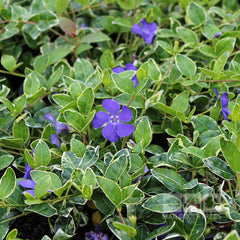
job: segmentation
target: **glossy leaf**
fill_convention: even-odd
[[[15,188],[16,184],[16,177],[14,172],[10,166],[4,173],[1,178],[0,183],[0,199],[4,200],[6,198],[12,194]]]
[[[163,213],[170,213],[179,210],[183,207],[181,200],[173,195],[165,193],[161,193],[149,198],[142,206],[145,208],[150,210],[154,212]]]
[[[196,66],[193,60],[192,60],[188,57],[183,55],[177,54],[176,57],[176,64],[179,71],[183,74],[188,77],[191,77],[195,75],[196,70]]]

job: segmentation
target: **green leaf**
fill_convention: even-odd
[[[77,99],[77,104],[79,111],[84,115],[88,115],[91,110],[93,105],[94,99],[94,93],[92,88],[90,87],[89,87],[85,89]]]
[[[231,53],[233,50],[235,45],[236,39],[234,38],[226,38],[219,40],[217,43],[215,49],[216,47],[216,54],[218,57],[222,55],[223,53],[228,52],[231,54]]]
[[[69,124],[73,127],[80,132],[81,132],[84,126],[84,119],[82,115],[78,112],[74,110],[68,110],[66,111],[65,111],[63,115],[64,115],[64,117],[68,124]]]
[[[37,56],[34,60],[33,64],[34,70],[41,74],[44,73],[48,65],[49,57],[48,55],[41,55]]]
[[[3,200],[8,197],[12,194],[15,188],[16,184],[16,177],[14,172],[11,167],[10,167],[6,169],[6,170],[2,176],[0,182],[0,199]]]
[[[48,203],[43,203],[39,204],[35,204],[31,206],[26,209],[28,211],[33,212],[45,217],[50,217],[57,214],[57,210],[53,206]]]
[[[240,237],[237,231],[235,229],[233,230],[225,236],[224,240],[240,240]]]
[[[82,158],[84,154],[86,151],[86,146],[80,141],[76,139],[72,139],[70,143],[71,149],[72,152],[78,157]]]
[[[145,208],[154,212],[163,213],[169,213],[180,210],[183,206],[181,200],[173,195],[166,193],[161,193],[149,198],[142,206]]]
[[[120,188],[116,182],[110,179],[105,178],[103,177],[97,176],[97,181],[99,186],[103,191],[110,201],[118,208],[120,207],[120,204],[122,200],[122,192]]]
[[[95,189],[96,182],[96,178],[94,173],[92,169],[88,167],[87,169],[86,167],[86,170],[82,179],[83,191],[82,190],[83,197],[88,198],[86,199],[90,200],[93,192],[94,187]],[[87,187],[88,191],[86,193],[86,187]],[[84,190],[84,186],[86,186],[85,189],[85,192]]]
[[[156,42],[157,46],[158,45],[162,48],[167,52],[172,55],[174,54],[174,50],[171,44],[167,42],[159,40],[157,41]]]
[[[189,18],[194,25],[198,25],[203,24],[206,20],[206,14],[204,8],[197,4],[198,3],[192,2],[191,2],[188,7],[187,12],[187,14]]]
[[[52,191],[53,191],[63,186],[60,179],[56,174],[49,172],[37,170],[32,170],[31,172],[31,176],[34,181],[39,185],[43,184],[44,185],[44,177],[45,179],[49,178],[48,182],[50,183],[45,185],[48,185],[48,189],[47,190]],[[46,190],[46,186],[42,186],[43,189]]]
[[[26,95],[24,94],[14,100],[14,105],[17,112],[21,113],[25,106],[27,101]]]
[[[194,127],[194,129],[199,131],[200,134],[204,133],[203,132],[212,130],[214,131],[218,131],[218,126],[216,121],[210,117],[206,115],[198,115],[193,117],[192,116],[191,122],[193,123]]]
[[[51,155],[47,144],[44,141],[40,140],[39,141],[37,145],[36,144],[35,150],[33,154],[34,159],[35,163],[35,167],[43,166],[47,166],[49,163],[51,159]]]
[[[0,97],[0,102],[2,102],[5,106],[7,108],[12,112],[14,112],[14,110],[15,110],[13,105],[8,99],[4,97]]]
[[[125,232],[130,236],[134,237],[137,233],[136,229],[134,227],[124,224],[123,224],[119,222],[113,222],[114,227],[118,228],[118,229],[123,231]]]
[[[196,204],[198,204],[208,197],[213,191],[213,189],[207,185],[202,183],[198,183],[198,184],[195,188],[191,189],[188,190],[186,196],[185,194],[186,198],[185,199],[187,204],[191,204],[193,201]]]
[[[9,229],[9,225],[6,223],[2,223],[4,224],[0,224],[0,239],[3,240],[7,234]]]
[[[1,155],[0,158],[0,170],[1,170],[7,167],[11,164],[14,159],[14,157],[12,155],[8,154],[3,154],[5,155]]]
[[[207,157],[206,156],[204,150],[200,148],[194,146],[190,146],[188,147],[187,147],[183,149],[181,149],[181,152],[184,152],[200,158],[202,159]]]
[[[224,67],[227,61],[229,56],[229,52],[224,52],[217,60],[214,65],[213,70],[215,72],[218,74],[222,71],[224,71]]]
[[[77,59],[74,64],[73,69],[75,77],[75,79],[77,79],[83,82],[85,82],[88,78],[90,75],[94,73],[94,69],[89,61],[88,61],[84,59]]]
[[[151,170],[153,176],[164,185],[173,192],[177,192],[181,193],[182,191],[182,186],[186,184],[186,182],[184,178],[176,172],[172,170],[163,168],[158,168],[160,169],[155,169]]]
[[[89,2],[89,0],[74,0],[77,2],[83,5],[84,6],[86,6]]]
[[[65,11],[66,11],[67,7],[69,3],[69,0],[56,0],[56,11],[57,13],[61,13]]]
[[[240,172],[240,160],[239,162],[240,156],[240,152],[236,145],[231,141],[227,140],[222,137],[221,139],[220,137],[220,142],[221,150],[226,160],[232,169],[235,173]]]
[[[189,42],[191,47],[195,47],[198,43],[198,41],[199,41],[197,36],[196,33],[191,30],[191,29],[183,27],[177,27],[176,31],[179,36],[184,42],[188,44]]]
[[[67,105],[72,102],[73,98],[72,100],[72,97],[66,94],[56,94],[52,96],[53,100],[59,105],[62,107],[66,106]]]
[[[175,222],[173,222],[170,226],[169,224],[166,226],[162,226],[150,232],[147,236],[148,237],[143,239],[147,240],[151,240],[159,236],[164,235],[168,233],[174,228],[175,224]]]
[[[135,139],[136,143],[138,143],[142,142],[143,149],[144,148],[146,147],[151,143],[152,139],[152,131],[150,123],[147,117],[142,117],[138,124],[136,128],[135,135]]]
[[[196,66],[194,61],[193,61],[188,57],[183,55],[177,54],[176,57],[176,64],[179,71],[183,74],[188,77],[191,77],[195,75],[196,70]]]
[[[18,233],[18,230],[17,229],[13,229],[11,232],[10,231],[6,237],[6,240],[15,240],[15,238],[17,240],[17,238],[16,238]]]
[[[194,206],[189,206],[185,214],[184,213],[183,226],[184,230],[188,237],[188,239],[200,239],[204,233],[206,226],[206,218],[203,211],[199,209]]]
[[[157,64],[154,60],[155,59],[150,58],[148,61],[148,71],[150,72],[148,72],[150,76],[153,81],[160,81],[161,79],[161,72],[158,65]]]
[[[101,32],[95,32],[84,36],[81,40],[82,43],[89,43],[87,44],[101,42],[105,41],[109,41],[112,40],[108,37],[109,36]]]
[[[216,56],[214,51],[212,47],[208,45],[203,45],[199,46],[198,50],[203,54],[210,57],[215,58]]]
[[[113,73],[112,76],[112,80],[117,88],[123,93],[126,93],[132,95],[134,91],[134,84],[132,80],[131,80],[135,73],[134,71],[125,71],[119,74]]]
[[[211,157],[203,159],[204,164],[215,174],[223,178],[223,179],[232,180],[234,179],[235,175],[233,171],[227,163],[221,159],[217,157]]]
[[[126,168],[128,164],[128,160],[126,155],[122,155],[110,163],[107,169],[105,174],[106,178],[110,179],[117,182],[119,178],[126,169]]]
[[[23,140],[25,144],[28,140],[30,135],[29,130],[29,129],[26,125],[24,120],[22,119],[19,121],[15,120],[13,127],[13,137],[15,138],[19,138]]]
[[[236,103],[235,103],[234,107],[229,117],[229,118],[235,122],[236,122],[240,121],[240,104]]]
[[[38,78],[36,78],[34,73],[33,72],[29,74],[26,78],[24,82],[24,92],[28,97],[28,95],[32,95],[38,91],[40,87],[40,83]]]
[[[47,85],[47,89],[49,89],[55,85],[60,79],[61,75],[62,77],[64,67],[63,66],[62,64],[57,70],[53,72],[48,80]]]
[[[37,198],[38,196],[39,198],[45,195],[48,191],[51,185],[51,179],[49,175],[43,177],[39,179],[38,180],[38,181],[34,189],[34,192]]]
[[[13,56],[9,55],[3,55],[1,58],[1,63],[5,69],[6,69],[10,72],[12,72],[13,71],[16,64],[16,60]]]
[[[121,8],[125,9],[126,10],[134,9],[140,6],[142,2],[142,0],[117,0],[117,1]]]
[[[189,92],[187,91],[185,91],[177,95],[176,96],[173,100],[171,106],[171,108],[177,111],[182,112],[186,112],[189,107],[188,98]]]

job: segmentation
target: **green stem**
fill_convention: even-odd
[[[9,72],[4,70],[0,70],[0,73],[8,74],[9,75],[13,75],[19,77],[23,77],[23,78],[27,77],[23,74],[13,72]]]
[[[3,129],[1,128],[0,127],[0,131],[10,136],[11,134]]]
[[[9,218],[0,222],[0,224],[1,224],[14,220],[25,216],[31,214],[31,212],[26,212],[24,213],[23,213],[19,215],[15,216],[11,218]]]
[[[230,180],[227,180],[228,185],[230,193],[232,198],[234,198],[234,197],[231,184]]]

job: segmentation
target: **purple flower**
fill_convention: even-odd
[[[217,32],[219,33],[215,34],[213,38],[217,38],[222,35],[222,32]]]
[[[52,144],[54,144],[58,146],[58,149],[60,149],[60,145],[59,134],[61,133],[65,133],[66,135],[69,130],[69,127],[64,123],[62,123],[54,119],[55,118],[51,115],[53,114],[47,113],[45,116],[46,119],[52,121],[54,127],[56,131],[56,134],[52,134],[51,136],[51,140]]]
[[[222,109],[221,109],[223,116],[225,120],[229,121],[231,120],[227,117],[230,115],[230,112],[228,108],[228,101],[229,103],[228,97],[228,93],[226,92],[224,92],[221,97],[221,103]],[[219,97],[219,94],[217,89],[213,89],[215,93],[217,98]]]
[[[122,72],[131,70],[133,71],[137,71],[137,68],[131,63],[127,63],[125,67],[125,68],[119,66],[112,69],[113,72],[118,74]],[[136,73],[131,80],[134,82],[134,87],[136,87],[137,86],[139,82],[137,78]]]
[[[133,116],[131,111],[128,107],[124,106],[123,106],[121,112],[120,109],[120,105],[117,101],[110,99],[105,99],[102,103],[103,108],[111,114],[109,114],[104,111],[97,112],[92,122],[94,128],[97,129],[101,128],[103,125],[102,133],[103,137],[112,142],[114,142],[118,141],[120,137],[124,137],[128,136],[132,134],[134,130],[134,126],[130,124],[125,124],[121,122],[130,122]]]
[[[221,97],[222,113],[224,117],[225,120],[229,121],[231,120],[227,117],[230,115],[230,112],[228,108],[228,93],[226,92],[224,92]]]
[[[32,168],[31,168],[29,164],[28,165],[28,161],[25,166],[25,173],[23,177],[23,178],[28,179],[32,178],[31,177],[30,172],[34,169]]]
[[[141,20],[141,24],[142,25],[138,24],[133,25],[132,30],[132,31],[134,34],[138,34],[142,37],[143,37],[146,43],[148,44],[152,44],[154,38],[156,34],[155,33],[157,29],[157,24],[155,22],[149,23],[144,19]]]
[[[18,183],[21,187],[29,189],[29,190],[24,191],[23,193],[26,192],[30,193],[34,198],[35,196],[34,189],[36,185],[36,182],[34,180],[26,179],[28,180],[23,180],[18,182]]]
[[[108,234],[103,234],[100,229],[99,225],[97,225],[95,231],[96,232],[92,231],[85,233],[85,240],[109,240],[108,236],[106,235]]]

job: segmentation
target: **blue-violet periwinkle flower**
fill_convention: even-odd
[[[23,192],[23,193],[26,192],[30,193],[34,198],[35,196],[34,189],[36,185],[36,182],[34,180],[26,179],[28,180],[23,180],[18,182],[19,185],[24,188],[25,188],[29,189]]]
[[[131,111],[127,106],[123,106],[120,112],[120,105],[117,101],[110,99],[107,99],[103,100],[102,105],[105,110],[109,112],[110,113],[108,113],[104,111],[97,112],[92,122],[94,128],[97,129],[101,128],[103,125],[102,133],[103,137],[112,142],[114,142],[118,141],[120,137],[124,137],[128,136],[132,134],[134,130],[134,126],[130,124],[125,124],[122,122],[130,122],[133,116],[132,112]]]
[[[215,34],[213,38],[217,38],[222,35],[222,32],[217,32],[219,33]]]
[[[31,177],[30,172],[34,169],[32,168],[31,168],[29,164],[28,165],[28,161],[25,166],[25,173],[23,177],[23,178],[28,179],[32,178]]]
[[[127,63],[125,67],[125,68],[118,66],[112,69],[113,72],[118,74],[122,72],[131,70],[133,71],[137,71],[137,68],[131,63]],[[136,73],[132,78],[131,80],[134,82],[134,87],[136,87],[137,86],[139,82],[137,78]]]
[[[221,97],[221,103],[222,109],[221,109],[223,116],[225,120],[229,121],[231,120],[227,117],[230,115],[230,110],[228,108],[228,101],[229,103],[228,97],[228,93],[226,92],[224,92]],[[217,99],[219,96],[218,90],[217,89],[213,89],[216,94]]]
[[[66,135],[69,130],[69,127],[64,123],[62,123],[54,119],[55,118],[51,115],[53,114],[47,113],[45,116],[46,119],[52,121],[54,127],[56,131],[56,134],[52,134],[51,136],[51,140],[52,144],[54,144],[58,146],[58,149],[60,149],[60,145],[59,134],[61,133],[65,133]]]
[[[142,37],[143,37],[146,43],[148,44],[152,44],[154,38],[156,34],[155,32],[157,31],[157,24],[155,22],[149,23],[144,19],[141,20],[141,24],[142,25],[138,24],[133,25],[132,30],[132,31],[134,34],[138,34]]]

